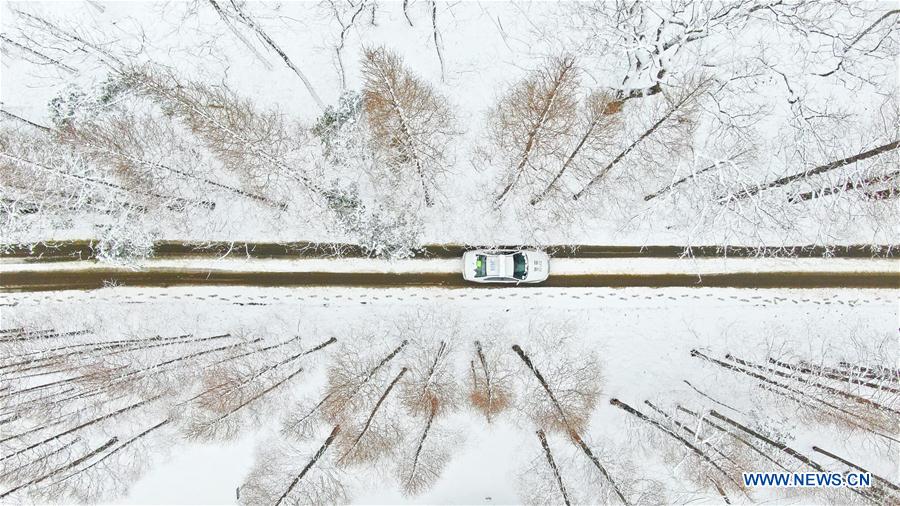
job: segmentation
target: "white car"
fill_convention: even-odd
[[[463,276],[465,280],[481,283],[538,283],[546,280],[549,274],[549,256],[544,252],[533,250],[474,250],[463,253]]]

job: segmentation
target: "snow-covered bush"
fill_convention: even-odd
[[[120,215],[111,223],[97,228],[99,240],[94,247],[96,258],[101,261],[116,264],[132,265],[141,260],[151,257],[153,253],[154,241],[159,238],[155,234],[156,227],[151,226],[138,216],[134,216],[126,212]]]
[[[105,109],[111,108],[127,89],[125,82],[113,76],[108,76],[106,79],[87,90],[75,84],[69,84],[49,101],[48,107],[52,123],[59,128],[65,127],[86,119],[94,119]]]
[[[334,143],[345,143],[349,141],[346,131],[356,125],[362,108],[362,100],[360,94],[354,91],[347,91],[340,96],[337,106],[328,106],[312,128],[312,133],[321,140],[325,156],[330,159],[340,155],[343,149],[335,149]],[[341,159],[331,161],[339,163]],[[341,147],[346,150],[346,145]]]

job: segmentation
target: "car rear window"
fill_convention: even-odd
[[[513,256],[514,264],[514,269],[513,276],[517,279],[522,280],[526,277],[527,271],[527,264],[525,256],[521,253],[518,253]]]
[[[486,274],[486,255],[476,255],[475,270],[475,277],[484,277]]]

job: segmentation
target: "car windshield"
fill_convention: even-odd
[[[475,277],[484,277],[486,274],[486,259],[485,255],[476,255],[475,270]]]
[[[522,280],[526,278],[527,272],[527,264],[526,259],[524,254],[520,253],[516,253],[513,257],[514,263],[514,269],[513,276],[517,279]]]

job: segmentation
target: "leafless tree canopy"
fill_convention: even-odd
[[[565,140],[573,131],[578,113],[577,87],[578,83],[578,70],[575,66],[575,58],[569,54],[549,59],[545,66],[515,84],[500,100],[489,116],[489,134],[500,165],[501,187],[496,196],[496,203],[501,204],[512,190],[520,185],[528,188],[534,193],[540,192],[538,181],[546,177],[544,171],[550,160],[564,158]]]
[[[362,65],[364,81],[363,96],[363,105],[373,141],[388,167],[418,181],[426,206],[433,206],[439,176],[445,172],[450,163],[450,145],[453,141],[453,116],[446,99],[438,95],[436,91],[406,68],[398,54],[382,47],[365,50]]]

